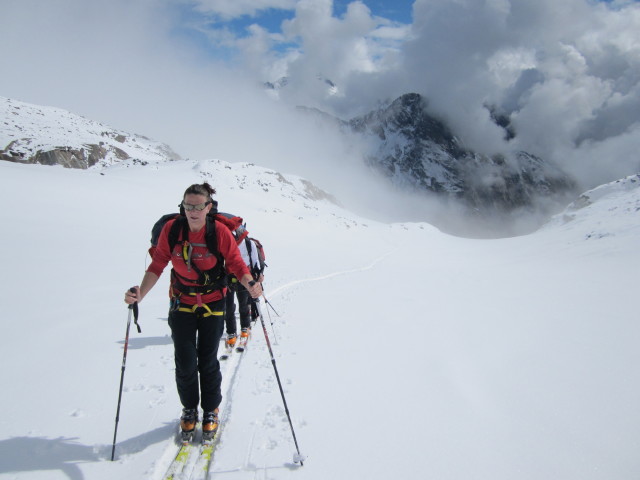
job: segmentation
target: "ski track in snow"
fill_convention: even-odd
[[[320,276],[297,280],[290,282],[274,289],[269,293],[276,296],[293,287],[299,285],[311,282],[320,281],[336,277],[353,273],[357,273],[369,270],[376,266],[379,263],[392,254],[394,252],[388,252],[374,260],[368,265],[363,267],[341,271],[336,272]]]
[[[282,285],[272,290],[271,295],[277,296],[294,287],[318,281],[322,281],[340,276],[367,271],[372,269],[395,252],[389,251],[373,260],[365,266],[337,271],[327,274],[303,279],[295,280]],[[267,469],[272,468],[280,468],[283,466],[273,467],[258,467],[251,459],[256,440],[256,436],[258,425],[256,424],[253,428],[251,438],[247,446],[247,452],[245,457],[243,466],[230,469],[220,470],[215,470],[213,461],[211,475],[222,473],[228,473],[236,471],[254,471],[256,476],[260,472],[264,471],[266,476]],[[229,404],[233,405],[233,391],[235,384],[235,378],[233,378],[229,386],[229,389],[223,393]],[[267,390],[277,389],[275,375],[270,380]],[[276,408],[278,415],[284,416],[285,412],[281,405]],[[295,469],[300,466],[291,464],[285,464],[284,468]],[[273,439],[273,447],[278,446],[278,441]],[[230,415],[232,409],[228,407],[227,414]],[[234,377],[237,373],[239,366],[235,368]],[[290,435],[289,431],[287,426],[286,436]],[[305,423],[304,419],[299,419],[299,422]],[[277,340],[273,345],[278,345]],[[266,304],[263,308],[269,308]],[[247,356],[245,352],[242,356]],[[265,323],[264,328],[267,328]]]
[[[225,442],[222,436],[225,425],[229,422],[233,409],[233,397],[238,375],[243,358],[247,356],[246,351],[240,354],[233,352],[228,359],[221,362],[223,400],[220,406],[220,415],[221,421],[217,439],[218,442]],[[393,253],[390,251],[375,259],[365,266],[344,270],[309,278],[291,281],[274,289],[271,293],[276,296],[295,286],[303,285],[308,283],[325,280],[339,276],[362,272],[370,270]],[[169,441],[160,460],[156,466],[151,479],[162,479],[179,450],[179,445],[177,433],[179,423],[176,423],[176,433]],[[257,425],[255,425],[247,449],[244,465],[233,469],[221,470],[214,470],[216,450],[212,459],[210,475],[245,470],[252,470],[257,473],[260,469],[251,462],[252,451],[254,447]],[[193,453],[181,477],[187,479],[192,475],[197,457],[197,448]],[[198,437],[193,440],[198,443]]]

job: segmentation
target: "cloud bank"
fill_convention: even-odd
[[[552,0],[417,0],[413,5],[413,22],[411,26],[388,25],[375,18],[364,4],[354,1],[343,18],[332,17],[330,2],[298,2],[295,19],[285,22],[283,30],[288,38],[299,38],[301,45],[297,55],[286,64],[290,82],[282,97],[291,102],[317,106],[344,117],[361,113],[375,106],[377,102],[408,92],[418,92],[428,99],[431,112],[448,121],[465,145],[488,154],[509,150],[524,150],[555,161],[568,170],[587,188],[640,170],[640,158],[628,145],[640,144],[640,32],[640,4],[636,2],[615,2],[607,4],[583,0],[556,1]],[[505,142],[505,131],[491,119],[491,110],[508,117],[517,135],[513,141]],[[335,82],[338,91],[329,93],[315,77],[319,73]],[[379,32],[394,32],[384,38]]]
[[[601,173],[615,164],[612,175],[637,171],[640,166],[638,155],[627,156],[625,146],[630,135],[638,138],[640,123],[640,37],[640,5],[636,3],[613,9],[599,3],[571,0],[562,2],[513,0],[473,1],[417,0],[414,5],[414,39],[405,46],[407,79],[411,86],[428,97],[433,108],[445,117],[466,142],[488,152],[500,149],[504,132],[492,126],[486,105],[490,105],[509,115],[517,134],[513,147],[554,159],[589,185],[602,180]],[[618,145],[618,158],[601,159],[596,152],[605,148],[615,153]]]

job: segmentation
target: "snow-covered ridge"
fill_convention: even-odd
[[[559,228],[578,231],[584,239],[599,239],[616,235],[640,235],[640,175],[636,174],[600,186],[582,194],[561,213],[553,217],[543,230]]]
[[[103,167],[126,160],[136,163],[146,164],[181,159],[168,145],[157,142],[140,135],[131,134],[85,118],[62,109],[51,107],[34,105],[0,96],[0,159],[21,163],[60,164],[67,167],[76,168]]]
[[[319,211],[319,206],[318,202],[322,202],[322,209],[339,207],[339,202],[335,197],[319,188],[304,178],[294,175],[284,175],[279,172],[250,163],[231,163],[215,159],[193,162],[192,169],[198,172],[202,179],[211,183],[220,193],[238,190],[245,190],[254,198],[260,198],[261,194],[265,199],[265,204],[271,204],[274,209],[272,195],[274,193],[306,210]]]
[[[568,211],[576,211],[586,207],[603,198],[614,196],[620,196],[627,192],[639,191],[640,183],[640,174],[636,174],[597,187],[584,193],[575,201],[570,204],[567,208]]]
[[[286,174],[250,163],[232,163],[217,159],[197,160],[182,160],[171,162],[162,162],[151,165],[140,165],[126,161],[101,169],[100,174],[106,176],[130,177],[140,175],[140,170],[154,171],[152,179],[167,177],[173,180],[167,184],[158,183],[158,189],[173,189],[179,178],[184,178],[183,182],[198,183],[207,181],[216,191],[216,198],[220,199],[219,210],[243,216],[244,208],[236,204],[230,204],[225,200],[239,195],[250,200],[252,204],[259,205],[264,215],[293,218],[299,220],[314,218],[331,224],[331,228],[342,226],[349,227],[366,224],[364,220],[344,209],[333,195],[321,189],[309,181],[296,175]]]

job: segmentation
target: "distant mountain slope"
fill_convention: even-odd
[[[562,229],[577,232],[578,237],[583,240],[599,240],[615,236],[640,236],[640,175],[636,174],[598,187],[582,194],[562,212],[551,219],[541,231]]]
[[[288,211],[295,212],[295,216],[300,219],[309,215],[317,216],[321,205],[323,214],[342,218],[345,212],[336,198],[305,179],[296,175],[284,175],[274,170],[250,163],[232,163],[215,159],[196,161],[185,161],[181,163],[172,164],[178,169],[187,169],[199,175],[202,181],[206,181],[212,184],[220,196],[239,191],[250,193],[249,197],[253,200],[261,199],[264,203],[267,212],[271,214],[278,214],[283,212],[268,198],[278,198],[278,202],[283,202],[287,207]],[[115,166],[105,170],[107,172],[118,170],[120,166]],[[227,208],[220,204],[221,211]]]
[[[556,165],[525,152],[517,152],[509,156],[498,154],[490,157],[476,153],[464,147],[445,124],[427,113],[426,102],[419,94],[411,93],[399,97],[389,105],[346,122],[351,131],[365,138],[367,163],[387,177],[398,186],[424,190],[456,198],[480,213],[507,212],[517,209],[537,209],[540,199],[552,199],[574,193],[575,185],[571,178]]]
[[[126,160],[136,163],[154,163],[160,161],[181,159],[170,147],[142,136],[123,132],[58,108],[39,106],[6,98],[0,96],[0,160],[31,164],[60,165],[70,168],[86,169],[95,165],[105,166]]]

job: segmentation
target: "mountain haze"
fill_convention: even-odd
[[[397,191],[416,196],[409,202],[408,209],[420,212],[424,205],[436,202],[436,207],[423,207],[435,213],[413,215],[428,220],[444,230],[465,235],[471,226],[493,228],[491,236],[527,232],[576,196],[575,185],[569,176],[554,164],[522,151],[487,156],[476,153],[464,147],[445,123],[427,113],[427,102],[419,94],[406,94],[387,105],[359,117],[344,121],[315,110],[300,109],[315,114],[341,131],[346,144],[353,144],[352,152],[353,162],[365,165],[383,182],[379,184],[390,193]],[[0,159],[20,163],[57,164],[72,168],[104,167],[122,161],[145,164],[177,160],[181,157],[167,145],[139,135],[130,134],[53,107],[43,107],[0,97],[0,112],[5,120],[0,126]],[[335,165],[331,174],[340,175],[340,165]],[[357,183],[360,178],[351,178],[350,183]],[[341,196],[333,191],[335,202]],[[364,175],[353,170],[349,175]]]

